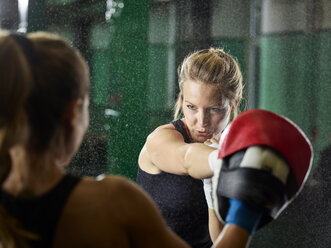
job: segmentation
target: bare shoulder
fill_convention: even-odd
[[[186,151],[190,148],[190,144],[186,143],[182,134],[176,130],[173,124],[167,124],[158,127],[148,136],[145,144],[141,153],[142,155],[139,160],[139,164],[143,170],[155,174],[160,171],[181,175],[187,174],[187,170],[185,166],[185,157]],[[150,163],[142,163],[145,161],[150,161]],[[154,169],[156,166],[158,170]]]
[[[176,130],[173,124],[169,123],[162,125],[157,128],[158,129],[174,130]]]
[[[99,212],[100,211],[104,210],[108,212],[114,211],[116,212],[124,210],[121,206],[126,203],[131,199],[133,195],[142,194],[140,188],[134,183],[128,179],[120,176],[105,176],[99,179],[89,178],[83,178],[82,181],[75,191],[72,197],[78,203],[82,203],[86,201],[89,205],[96,204],[100,204]]]
[[[162,125],[158,127],[148,136],[147,140],[157,140],[161,138],[162,139],[167,138],[165,139],[172,138],[178,138],[182,139],[182,136],[171,123],[163,125]]]
[[[148,136],[139,156],[138,163],[141,169],[146,172],[150,174],[158,174],[163,171],[178,174],[182,174],[183,173],[180,167],[176,169],[177,161],[179,160],[178,156],[178,147],[186,144],[183,137],[176,129],[173,124],[166,124],[158,127],[150,134]]]
[[[141,197],[138,195],[144,194],[142,190],[133,182],[125,177],[117,176],[105,176],[98,180],[91,179],[87,178],[85,187],[90,187],[89,183],[90,184],[95,184],[95,189],[94,187],[95,193],[100,194],[99,197],[108,197],[109,199],[116,199],[117,203],[120,204],[129,200],[133,200],[132,196],[136,196]],[[111,204],[114,204],[112,200],[110,200]]]
[[[158,147],[160,143],[165,143],[167,138],[172,137],[178,135],[178,133],[175,128],[172,124],[166,124],[158,127],[147,137],[146,142],[143,147],[139,155],[138,163],[141,169],[146,172],[150,174],[158,174],[162,172],[162,170],[156,165],[152,162],[152,156],[154,151],[155,153],[154,148]],[[180,135],[177,139],[181,139]],[[158,150],[157,148],[156,151]]]
[[[135,247],[139,248],[160,247],[186,247],[186,245],[168,229],[158,210],[152,201],[143,190],[133,182],[125,178],[116,176],[108,176],[100,180],[85,178],[79,183],[69,199],[66,205],[59,223],[55,238],[55,247],[60,247],[64,248],[69,247]]]
[[[135,204],[139,203],[138,198],[142,194],[139,188],[126,178],[114,176],[107,176],[102,179],[98,180],[91,178],[83,178],[80,183],[76,186],[63,210],[59,223],[56,235],[56,247],[83,247],[90,244],[90,247],[107,247],[111,244],[117,247],[127,247],[129,240],[127,236],[126,223],[130,217],[129,214],[133,212],[131,207]]]
[[[175,131],[176,130],[174,126],[175,125],[173,125],[170,123],[166,124],[165,124],[157,127],[151,134],[155,133],[171,131]]]

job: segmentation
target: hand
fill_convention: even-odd
[[[217,139],[213,138],[209,139],[207,139],[204,143],[204,144],[217,149],[219,145],[219,143]]]

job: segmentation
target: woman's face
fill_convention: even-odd
[[[186,80],[183,85],[183,112],[185,121],[190,133],[191,138],[193,142],[203,142],[214,137],[216,137],[221,133],[228,123],[230,118],[231,108],[229,100],[220,98],[220,94],[215,86],[191,80]]]
[[[72,157],[76,152],[79,148],[82,142],[84,136],[87,130],[89,123],[89,98],[90,97],[86,96],[82,99],[78,99],[75,103],[75,105],[71,118],[71,123],[72,129],[71,138],[68,144],[66,155],[61,162],[62,165],[65,165],[69,163]]]
[[[76,133],[76,149],[74,150],[77,150],[80,145],[88,127],[89,123],[89,98],[90,97],[86,96],[83,98],[85,99],[79,100],[79,107],[78,105],[77,110]]]

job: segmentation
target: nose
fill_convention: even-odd
[[[207,126],[209,121],[209,117],[205,110],[200,110],[198,113],[198,122],[199,126],[204,127],[206,127]]]

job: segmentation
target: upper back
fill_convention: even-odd
[[[36,235],[36,239],[31,240],[30,245],[33,247],[52,247],[54,234],[56,230],[57,224],[69,196],[79,182],[80,178],[67,174],[50,190],[40,195],[32,196],[28,197],[28,191],[23,195],[15,196],[5,191],[0,191],[0,201],[10,215],[17,219],[24,229]]]
[[[126,202],[125,197],[125,192],[119,194],[120,189],[125,190],[123,186],[125,184],[123,179],[113,177],[100,180],[85,178],[80,182],[72,193],[64,209],[58,225],[57,231],[55,235],[54,247],[108,247],[112,246],[117,247],[128,247],[128,239],[124,229],[124,222],[125,206]]]
[[[142,247],[146,248],[151,247],[186,247],[186,245],[181,241],[167,228],[165,223],[162,219],[160,213],[146,193],[129,180],[121,177],[109,176],[101,180],[84,178],[77,186],[69,199],[61,217],[59,223],[55,237],[55,243],[54,247],[91,247],[95,248],[100,247]]]

